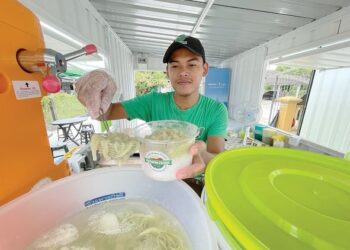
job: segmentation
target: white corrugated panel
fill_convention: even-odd
[[[38,0],[34,1],[28,0],[21,0],[22,3],[33,11],[38,16],[40,20],[50,25],[50,26],[76,40],[83,44],[92,43],[97,46],[101,53],[105,53],[104,43],[103,30],[107,23],[105,21],[91,4],[88,0],[77,0],[73,1],[69,0],[52,0],[48,2],[47,0]],[[55,34],[50,33],[50,35],[55,35],[55,39],[59,39],[68,44],[73,44],[77,49],[79,46],[68,39]],[[47,31],[44,27],[43,32]]]
[[[243,0],[218,0],[212,1],[204,0],[100,0],[89,0],[134,53],[147,53],[153,56],[162,56],[166,48],[178,34],[191,34],[200,39],[206,49],[206,59],[211,64],[224,60],[248,50],[296,29],[297,28],[311,23],[339,10],[343,7],[349,6],[349,0]],[[317,32],[307,32],[305,36],[291,44],[286,44],[292,49],[296,45],[304,44],[304,38],[314,41],[314,36],[326,37],[329,29],[336,32],[335,24],[321,23],[326,28],[314,30]],[[281,48],[286,49],[280,39],[275,46],[274,51],[278,52]]]
[[[300,134],[301,137],[321,145],[343,153],[350,151],[350,117],[349,113],[350,105],[350,100],[349,96],[350,90],[350,68],[344,68],[342,69],[326,70],[318,71],[316,72],[305,115]]]
[[[133,58],[134,62],[134,70],[138,70],[143,71],[141,70],[158,71],[165,71],[166,69],[166,64],[162,63],[163,57],[159,56],[152,55],[144,53],[136,53]],[[167,50],[164,50],[164,54],[165,52]]]
[[[113,102],[134,98],[135,94],[133,63],[133,57],[130,51],[126,49],[124,44],[122,43],[120,39],[109,26],[106,26],[104,33],[106,51],[108,51],[108,58],[106,66],[108,70],[114,77],[117,83],[118,87],[117,92],[114,98]],[[119,129],[117,130],[123,130],[127,128],[133,127],[136,123],[131,122],[124,120],[113,121],[113,125]]]
[[[50,0],[52,1],[42,0],[33,1],[25,0],[20,1],[33,11],[41,20],[72,38],[83,44],[94,43],[98,48],[99,53],[103,54],[107,70],[112,74],[119,86],[117,93],[114,98],[114,101],[118,101],[122,95],[122,99],[129,99],[135,96],[134,82],[133,78],[133,57],[131,52],[128,48],[104,19],[100,15],[88,0]],[[59,39],[64,43],[70,44],[72,47],[79,48],[78,43],[73,43],[66,38],[55,34],[49,34],[55,36],[55,39]],[[126,121],[120,121],[120,124],[115,124],[122,129],[132,125]]]
[[[333,47],[337,49],[341,47],[347,47],[349,44],[340,45],[339,41],[349,39],[350,35],[349,30],[350,10],[350,6],[349,6],[301,27],[267,42],[268,50],[268,58],[273,60],[273,63],[284,61],[305,55],[315,54],[324,50],[329,50]]]
[[[260,108],[262,92],[263,92],[263,82],[262,80],[266,71],[266,62],[267,48],[263,46],[260,46],[225,61],[221,66],[231,68],[231,80],[229,98],[229,117],[234,120],[234,115],[235,109],[239,108],[243,106],[253,108]]]

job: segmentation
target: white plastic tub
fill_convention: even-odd
[[[221,250],[240,250],[240,248],[232,248],[227,241],[220,230],[220,229],[217,224],[213,219],[211,216],[209,216],[211,227],[213,233],[217,242],[218,249]],[[201,196],[201,200],[203,203],[205,205],[207,201],[207,194],[205,188],[205,186],[202,190]],[[205,209],[206,210],[208,214],[209,212],[207,207],[205,207]]]
[[[163,207],[176,216],[185,229],[194,250],[217,249],[215,238],[211,231],[210,222],[198,196],[193,192],[191,188],[181,181],[165,182],[159,182],[145,176],[140,168],[124,167],[122,168],[115,167],[111,168],[104,168],[93,170],[59,180],[52,183],[36,191],[24,195],[5,205],[0,208],[0,250],[11,250],[22,249],[49,229],[58,224],[64,219],[82,210],[87,206],[99,201],[113,197],[126,198],[137,198],[146,199],[155,202]]]

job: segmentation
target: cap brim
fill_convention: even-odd
[[[173,42],[169,47],[165,53],[163,59],[163,63],[168,63],[173,52],[180,48],[185,48],[189,50],[193,53],[197,55],[201,56],[198,52],[189,47],[184,44],[179,43],[177,42]]]

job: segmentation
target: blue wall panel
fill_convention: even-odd
[[[231,75],[231,70],[228,68],[220,68],[210,67],[209,70],[207,77],[206,75],[205,84],[205,95],[225,104],[227,108],[228,107],[228,103],[229,87]]]

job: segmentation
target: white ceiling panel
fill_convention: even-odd
[[[293,65],[304,66],[309,67],[315,69],[329,69],[343,67],[350,67],[350,49],[348,46],[347,48],[343,48],[338,50],[329,51],[308,56],[306,56],[286,61],[280,64]]]
[[[302,17],[316,19],[327,15],[331,12],[337,11],[340,7],[344,7],[348,5],[348,1],[337,1],[299,0],[288,1],[272,0],[263,0],[259,1],[253,0],[215,0],[216,5],[241,9],[257,11],[268,13],[278,14],[282,14],[287,16]]]
[[[184,34],[190,35],[194,31],[194,36],[200,38],[206,50],[208,61],[223,60],[282,35],[350,5],[350,0],[215,0],[206,13],[205,9],[208,3],[206,0],[89,0],[131,50],[135,53],[144,53],[162,56],[168,46],[177,35]],[[203,13],[204,19],[199,18]],[[333,62],[334,66],[339,62]],[[198,25],[198,29],[193,30]]]

